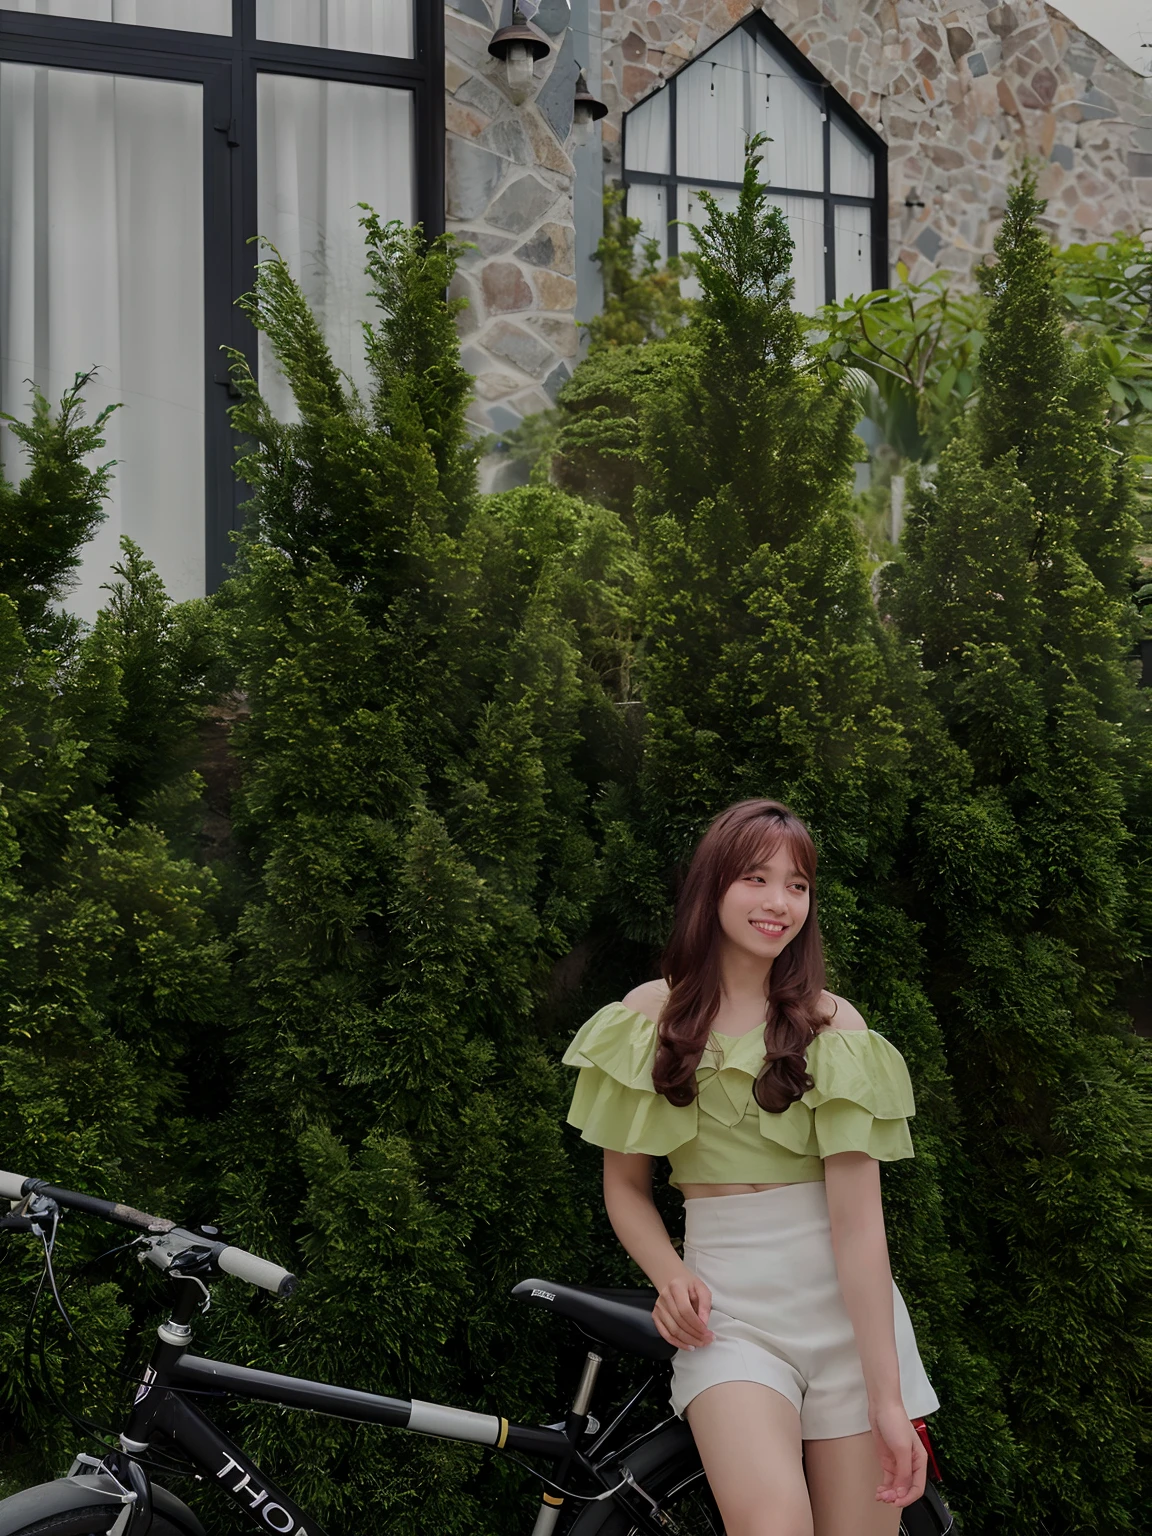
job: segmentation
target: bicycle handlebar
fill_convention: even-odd
[[[216,1263],[221,1270],[243,1280],[252,1285],[266,1289],[278,1297],[287,1297],[296,1289],[298,1281],[292,1273],[245,1250],[227,1245],[216,1255]]]
[[[164,1233],[172,1230],[176,1224],[164,1218],[153,1216],[128,1206],[53,1186],[43,1181],[0,1170],[0,1197],[18,1201],[28,1195],[37,1194],[53,1200],[62,1207],[77,1210],[122,1225],[150,1233]]]
[[[179,1228],[174,1222],[145,1213],[124,1205],[56,1187],[39,1180],[0,1170],[0,1198],[17,1201],[31,1195],[42,1195],[62,1207],[72,1209],[141,1231],[155,1239],[146,1256],[161,1268],[167,1270],[179,1253],[195,1248],[209,1251],[217,1269],[281,1297],[289,1296],[297,1285],[296,1277],[285,1269],[243,1249],[214,1242]]]

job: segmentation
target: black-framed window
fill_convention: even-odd
[[[624,119],[624,176],[629,214],[641,219],[645,235],[656,239],[666,255],[684,251],[692,241],[685,224],[701,222],[700,188],[710,191],[724,208],[734,207],[741,183],[745,142],[753,133],[767,134],[761,174],[787,219],[796,246],[793,262],[796,307],[811,312],[824,302],[888,284],[886,146],[776,25],[756,11],[627,113]]]
[[[272,239],[289,261],[324,323],[338,362],[354,374],[360,364],[358,321],[367,310],[358,202],[371,202],[383,216],[420,220],[432,232],[443,228],[443,10],[425,0],[0,0],[0,410],[26,415],[30,380],[55,400],[77,371],[100,368],[88,391],[91,408],[123,400],[110,425],[109,455],[116,458],[111,515],[92,546],[77,607],[91,612],[122,532],[136,537],[178,598],[215,588],[223,572],[244,491],[236,485],[226,366],[221,347],[238,347],[256,361],[263,385],[277,398],[278,377],[234,300],[252,285],[257,233]],[[11,438],[0,443],[9,475],[19,471]]]

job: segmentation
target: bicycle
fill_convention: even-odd
[[[723,1536],[723,1526],[686,1423],[672,1417],[631,1435],[628,1424],[660,1379],[675,1349],[660,1337],[651,1316],[655,1292],[638,1289],[599,1289],[530,1278],[513,1287],[512,1296],[570,1320],[589,1343],[578,1382],[564,1420],[552,1425],[522,1425],[496,1415],[365,1392],[191,1355],[195,1316],[208,1308],[210,1282],[229,1274],[285,1300],[298,1285],[294,1275],[277,1265],[222,1241],[216,1228],[188,1229],[126,1206],[0,1171],[0,1197],[13,1203],[0,1228],[31,1234],[42,1243],[47,1290],[71,1328],[53,1270],[52,1249],[62,1211],[74,1211],[135,1230],[140,1257],[163,1271],[174,1288],[170,1313],[162,1323],[116,1448],[99,1457],[78,1453],[68,1475],[0,1500],[1,1536],[208,1536],[198,1516],[170,1489],[152,1480],[147,1465],[157,1456],[176,1454],[189,1462],[197,1479],[218,1485],[259,1529],[283,1536],[325,1536],[320,1526],[211,1421],[201,1404],[206,1399],[262,1402],[478,1445],[513,1456],[538,1477],[544,1488],[530,1536]],[[606,1424],[591,1413],[601,1365],[616,1352],[637,1356],[651,1365],[649,1377],[622,1407],[605,1412]],[[903,1512],[903,1536],[946,1536],[953,1520],[932,1481],[923,1499]],[[519,1459],[526,1455],[553,1463],[547,1475]],[[938,1475],[925,1428],[919,1423],[935,1479]]]

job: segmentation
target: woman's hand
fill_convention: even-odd
[[[927,1467],[927,1453],[901,1402],[870,1412],[870,1422],[883,1477],[876,1493],[876,1500],[903,1508],[923,1497]]]
[[[710,1342],[713,1336],[706,1326],[712,1303],[710,1290],[686,1267],[673,1245],[652,1198],[652,1159],[647,1155],[604,1151],[604,1191],[606,1208],[612,1225],[624,1248],[659,1290],[653,1315],[660,1337],[677,1348],[691,1349]]]
[[[662,1338],[679,1348],[689,1350],[711,1342],[714,1336],[707,1326],[712,1304],[711,1294],[707,1286],[691,1271],[684,1267],[661,1287],[653,1311],[653,1319]]]

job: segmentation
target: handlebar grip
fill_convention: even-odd
[[[23,1199],[24,1191],[24,1185],[27,1181],[23,1176],[0,1170],[0,1198],[15,1200]]]
[[[289,1297],[298,1285],[297,1278],[287,1270],[242,1249],[226,1246],[221,1249],[216,1258],[217,1265],[224,1272],[241,1279],[250,1284],[266,1289],[281,1298]]]

